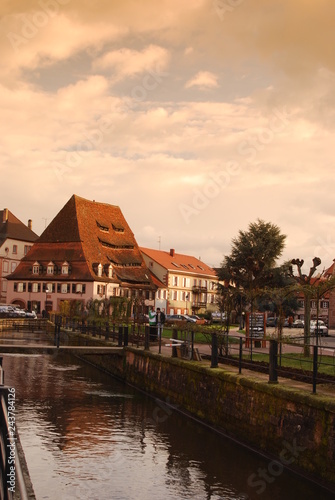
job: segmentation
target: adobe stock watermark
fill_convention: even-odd
[[[281,110],[276,108],[272,111],[272,115],[266,127],[262,127],[259,131],[249,135],[248,139],[241,141],[238,146],[237,150],[240,155],[246,156],[245,161],[252,163],[256,160],[258,153],[264,150],[268,145],[274,141],[276,135],[284,131],[286,127],[290,124],[289,115],[285,108]]]
[[[234,11],[237,7],[244,3],[245,0],[213,0],[213,6],[217,14],[221,21],[223,21],[225,17],[226,13],[230,13]]]
[[[56,17],[59,13],[61,7],[67,4],[72,0],[40,0],[37,2],[40,8],[41,9],[33,11],[31,14],[21,14],[17,16],[22,22],[19,32],[8,32],[7,36],[14,50],[18,50],[23,45],[25,45],[36,36],[40,29],[44,28],[48,23],[50,19]]]
[[[251,474],[248,478],[247,483],[251,488],[258,488],[254,491],[260,496],[266,490],[267,486],[273,483],[283,472],[286,466],[293,464],[299,456],[300,453],[306,450],[307,447],[299,446],[294,438],[292,445],[286,441],[283,441],[283,448],[279,456],[279,460],[274,460],[269,463],[267,468],[259,468],[256,473]]]
[[[193,196],[191,202],[188,204],[183,203],[179,205],[179,211],[184,221],[188,224],[193,216],[199,215],[202,211],[208,207],[212,200],[218,197],[226,187],[230,184],[232,177],[237,176],[240,172],[240,165],[236,162],[227,162],[225,169],[219,172],[212,173],[208,175],[208,179],[201,188],[193,190]]]

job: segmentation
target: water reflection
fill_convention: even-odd
[[[139,499],[199,499],[203,500],[255,498],[260,499],[295,499],[333,498],[312,485],[284,472],[265,488],[261,495],[257,494],[257,488],[248,485],[248,478],[260,468],[268,468],[269,461],[263,459],[177,412],[170,405],[153,400],[130,387],[123,384],[70,356],[57,353],[53,355],[28,356],[4,355],[5,383],[16,388],[17,420],[37,499],[114,499],[118,500]]]

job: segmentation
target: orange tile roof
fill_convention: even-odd
[[[105,269],[112,264],[114,280],[131,285],[142,285],[150,288],[152,286],[148,270],[133,234],[118,206],[92,201],[73,195],[48,226],[34,245],[29,253],[21,262],[9,279],[32,278],[31,269],[33,262],[37,261],[46,268],[49,261],[58,262],[68,261],[71,266],[71,279],[99,280],[95,270],[100,262]],[[107,281],[108,277],[104,275],[100,280]]]
[[[159,264],[167,270],[185,273],[210,276],[217,278],[215,270],[197,258],[187,255],[177,253],[173,251],[163,251],[140,247],[140,251],[151,259]]]

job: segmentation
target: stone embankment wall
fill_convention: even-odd
[[[335,400],[329,397],[325,397],[285,386],[268,384],[255,378],[228,372],[221,368],[213,369],[200,363],[165,357],[150,352],[128,347],[124,350],[124,356],[92,355],[87,356],[87,360],[114,375],[200,419],[237,440],[264,453],[277,462],[271,463],[274,475],[285,466],[335,486]],[[256,485],[257,477],[249,479]]]

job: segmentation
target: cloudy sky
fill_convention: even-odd
[[[330,0],[23,0],[2,0],[0,6],[0,101],[1,105],[0,136],[1,208],[8,207],[23,223],[32,217],[34,229],[39,235],[73,194],[120,206],[140,245],[194,255],[215,267],[231,249],[231,239],[259,218],[278,225],[287,238],[282,260],[295,257],[304,258],[308,264],[315,255],[321,257],[323,266],[329,266],[335,256],[334,163],[335,39],[335,2]]]

